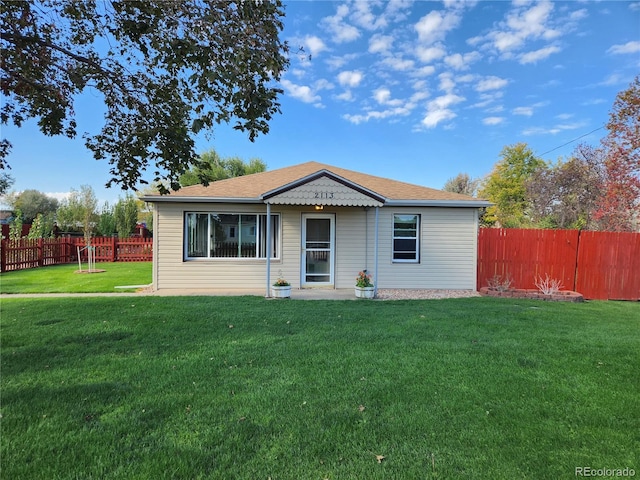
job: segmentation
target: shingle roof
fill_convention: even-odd
[[[242,199],[246,200],[251,199],[259,200],[264,194],[318,173],[324,170],[340,177],[354,184],[376,193],[389,201],[433,201],[470,202],[487,203],[470,196],[449,192],[366,174],[312,161],[293,166],[269,171],[212,182],[208,186],[198,185],[185,187],[162,197],[163,201],[179,201],[185,199],[226,199],[230,201]],[[144,198],[148,201],[161,200],[160,195],[149,195]]]

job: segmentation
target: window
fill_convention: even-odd
[[[267,216],[263,214],[229,214],[207,213],[190,213],[185,213],[185,254],[187,259],[196,258],[266,258],[268,241],[267,236]],[[270,235],[272,258],[279,258],[279,215],[271,215]]]
[[[394,262],[412,262],[417,263],[419,260],[419,226],[420,216],[412,214],[394,214],[393,221],[393,253],[392,258]]]

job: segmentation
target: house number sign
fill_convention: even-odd
[[[319,191],[314,192],[314,198],[317,199],[333,199],[334,197],[334,192],[324,191]]]

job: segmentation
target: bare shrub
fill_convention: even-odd
[[[498,274],[494,275],[491,279],[488,280],[488,287],[495,290],[503,292],[508,290],[512,287],[513,280],[510,274],[507,273],[504,277]]]
[[[545,278],[543,280],[542,276],[536,276],[535,283],[536,287],[544,294],[549,295],[553,295],[558,293],[563,287],[561,280],[555,278],[551,278],[548,274],[545,274]]]

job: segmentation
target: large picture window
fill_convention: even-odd
[[[393,221],[393,262],[412,262],[417,263],[419,260],[419,234],[420,230],[419,225],[421,216],[412,214],[394,214]]]
[[[185,213],[185,255],[187,259],[198,258],[266,258],[268,242],[271,241],[272,258],[279,258],[279,232],[280,226],[279,215],[271,215],[271,224],[270,239],[267,239],[267,215],[262,214],[192,213]]]

